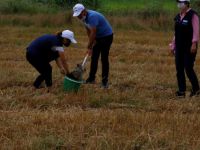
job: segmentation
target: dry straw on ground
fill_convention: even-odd
[[[38,36],[44,33],[53,33],[63,28],[34,27],[6,26],[0,28],[1,33],[0,40],[0,116],[0,149],[89,149],[111,149],[115,150],[130,149],[200,149],[200,119],[199,114],[200,106],[200,102],[198,98],[186,98],[181,100],[175,99],[173,94],[176,90],[176,80],[175,75],[174,58],[168,54],[168,46],[173,34],[170,32],[163,32],[147,30],[143,31],[138,31],[123,29],[115,29],[114,42],[110,54],[110,81],[111,85],[109,90],[105,91],[99,88],[101,73],[100,68],[97,74],[97,85],[83,85],[77,94],[67,93],[62,90],[63,77],[53,63],[53,91],[45,94],[43,90],[32,91],[31,84],[37,74],[35,70],[28,64],[25,58],[25,49],[29,42]],[[70,27],[75,33],[76,37],[79,42],[77,46],[73,46],[66,50],[66,54],[69,58],[69,64],[71,69],[84,58],[85,50],[87,38],[84,29],[78,26]],[[196,70],[200,78],[200,61],[198,53],[196,64]],[[188,83],[188,91],[190,86]]]

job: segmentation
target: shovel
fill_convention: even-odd
[[[77,64],[76,68],[68,75],[69,78],[79,81],[83,80],[82,79],[83,74],[85,70],[85,65],[87,61],[88,55],[89,54],[87,54],[84,59],[82,63],[83,64]]]
[[[88,56],[88,54],[87,54],[84,59],[81,65],[82,69],[84,69]]]

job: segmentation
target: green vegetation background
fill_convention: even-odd
[[[176,8],[176,1],[174,0],[121,0],[16,0],[1,0],[0,3],[0,12],[3,13],[31,13],[29,14],[36,13],[53,13],[62,11],[66,11],[66,9],[70,9],[75,3],[79,3],[79,2],[84,4],[88,7],[93,9],[97,9],[102,11],[106,13],[111,13],[124,15],[125,14],[134,12],[139,11],[144,11],[148,10],[150,12],[159,11],[163,11],[172,12],[177,9]],[[191,4],[195,7],[200,4],[199,0],[193,0]]]
[[[173,19],[175,15],[178,11],[177,5],[175,0],[0,0],[0,25],[4,25],[37,26],[43,26],[41,27],[50,26],[59,27],[63,26],[67,23],[68,25],[73,24],[72,14],[72,7],[77,3],[83,3],[88,9],[92,9],[97,10],[103,13],[108,17],[114,28],[123,28],[129,29],[134,28],[134,30],[147,30],[151,29],[156,30],[163,30],[167,31],[173,29]],[[200,14],[200,0],[192,0],[191,6]]]

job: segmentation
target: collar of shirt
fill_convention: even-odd
[[[192,9],[190,8],[184,13],[180,13],[181,20],[184,18],[187,13],[188,12]]]

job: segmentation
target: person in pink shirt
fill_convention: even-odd
[[[185,97],[186,88],[186,84],[185,73],[186,72],[188,78],[192,85],[192,89],[190,95],[190,97],[196,96],[200,95],[200,91],[198,79],[196,74],[193,68],[197,52],[199,36],[199,19],[198,15],[194,10],[190,8],[190,0],[177,0],[177,5],[180,10],[180,13],[176,16],[174,20],[175,22],[175,35],[171,44],[170,43],[171,50],[171,54],[172,52],[175,56],[175,60],[177,76],[178,86],[178,91],[176,92],[176,96],[179,97]]]

